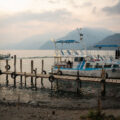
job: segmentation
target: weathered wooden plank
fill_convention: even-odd
[[[48,74],[42,74],[36,73],[38,74],[32,73],[26,73],[26,74],[22,72],[16,72],[16,75],[19,76],[33,77],[42,78],[48,78],[51,76]],[[65,80],[69,80],[73,81],[74,80],[75,81],[77,77],[75,76],[67,76],[57,75],[53,75],[55,79],[59,79],[58,80],[60,79]],[[86,81],[91,82],[101,82],[101,78],[97,78],[83,77],[79,77],[81,81],[85,81],[88,82]],[[106,82],[111,83],[119,83],[120,85],[120,79],[106,79]],[[2,72],[2,74],[11,74],[14,72],[10,71],[6,71]]]

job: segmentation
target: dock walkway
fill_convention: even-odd
[[[52,75],[48,74],[42,74],[36,73],[38,74],[33,73],[19,72],[14,73],[17,75],[15,76],[22,76],[29,77],[44,78],[48,78]],[[72,81],[76,80],[77,76],[73,76],[63,75],[54,75],[52,76],[56,79],[69,80],[74,80]],[[91,82],[89,81],[94,82],[101,82],[101,78],[86,77],[80,77],[78,78],[82,81],[86,81]],[[106,79],[106,82],[109,83],[116,83],[120,84],[120,79]],[[2,74],[10,75],[14,72],[10,71],[6,71],[2,72]]]

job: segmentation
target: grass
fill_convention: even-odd
[[[80,116],[81,120],[120,120],[120,115],[119,117],[115,117],[112,115],[107,115],[104,113],[92,110],[90,110],[86,116],[81,116],[81,118]]]

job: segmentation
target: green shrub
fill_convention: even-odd
[[[80,116],[81,120],[120,120],[120,116],[116,118],[112,115],[106,116],[105,113],[100,112],[92,110],[90,110],[86,116],[81,116],[81,118]]]

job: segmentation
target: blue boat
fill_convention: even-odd
[[[58,49],[57,45],[57,43],[59,47],[59,44],[65,45],[63,44],[78,44],[80,43],[82,39],[80,38],[80,42],[79,42],[75,40],[64,40],[54,41],[55,45],[55,60],[52,73],[53,72],[54,74],[65,75],[74,75],[76,76],[79,72],[79,76],[88,77],[101,77],[101,76],[104,70],[106,78],[120,78],[120,61],[111,58],[107,59],[99,55],[96,57],[87,54],[87,50],[84,55],[81,51],[81,50],[71,48],[69,49]],[[83,35],[79,36],[81,37]]]

